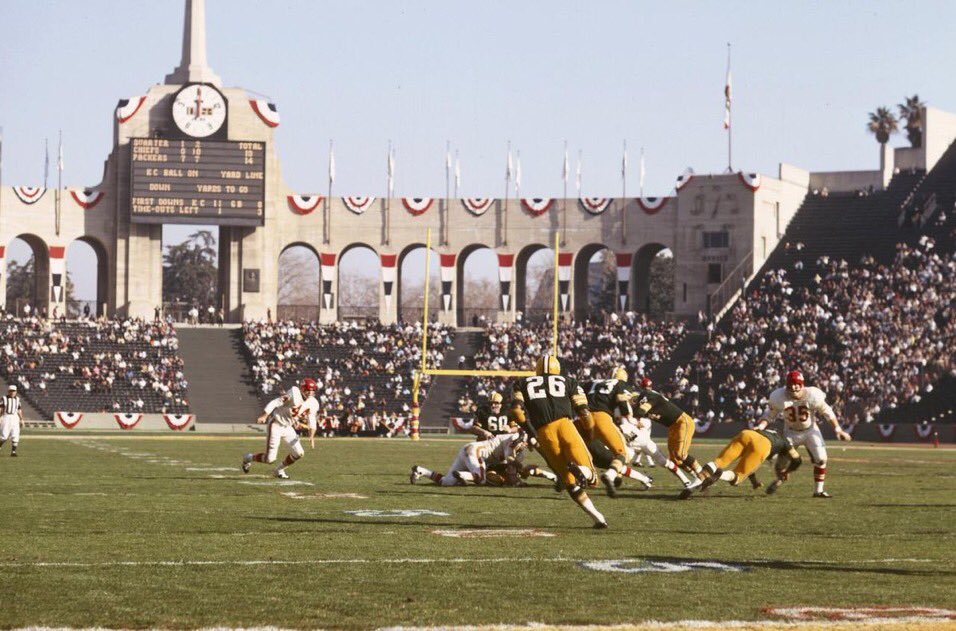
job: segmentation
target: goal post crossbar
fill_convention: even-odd
[[[480,376],[503,377],[519,377],[534,376],[536,373],[530,370],[479,370],[457,369],[425,369],[422,374],[441,376]]]

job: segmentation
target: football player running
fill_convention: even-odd
[[[769,458],[776,456],[775,470],[777,475],[775,482],[777,488],[788,478],[789,474],[801,465],[801,457],[789,440],[775,431],[765,429],[755,430],[745,429],[737,434],[720,453],[715,460],[707,463],[703,468],[707,476],[700,485],[700,491],[704,491],[719,480],[727,481],[733,486],[740,484],[744,479],[751,478],[760,465]],[[686,500],[693,493],[693,489],[685,489],[680,496]],[[725,470],[736,460],[737,463],[733,470]]]
[[[824,490],[827,459],[827,453],[822,434],[817,424],[817,419],[823,417],[832,425],[838,440],[849,441],[853,438],[842,429],[831,407],[827,404],[824,393],[817,387],[806,387],[802,373],[798,370],[792,370],[787,374],[785,387],[778,388],[771,393],[767,407],[755,425],[755,429],[764,429],[780,415],[784,420],[784,435],[796,447],[805,446],[814,465],[814,475],[815,485],[813,497],[820,498],[831,498],[830,494]],[[768,487],[767,492],[772,494],[779,486],[777,480]]]
[[[461,447],[455,459],[445,474],[416,465],[411,468],[410,480],[412,484],[424,477],[442,486],[460,486],[468,483],[481,484],[486,483],[488,467],[506,463],[512,463],[520,460],[520,456],[526,445],[520,433],[505,433],[493,437],[487,440],[471,442]]]
[[[537,448],[573,500],[593,519],[595,528],[608,528],[607,520],[595,507],[585,489],[598,483],[585,439],[592,438],[594,424],[584,392],[574,379],[562,375],[559,360],[554,355],[545,355],[537,359],[534,376],[519,378],[514,385],[512,419],[525,427],[529,434],[537,440]],[[577,416],[581,426],[576,429],[572,416]]]
[[[695,422],[689,415],[663,395],[649,387],[635,388],[631,402],[636,411],[637,416],[659,423],[668,428],[668,437],[667,441],[669,458],[675,465],[700,476],[701,468],[694,457],[689,454],[689,450],[695,430]]]
[[[316,420],[319,405],[314,395],[317,389],[316,380],[309,378],[304,378],[298,387],[292,386],[285,395],[273,399],[264,409],[263,413],[255,420],[259,424],[268,423],[266,452],[244,454],[242,462],[242,472],[248,473],[253,462],[272,464],[277,458],[280,441],[285,442],[290,451],[274,472],[276,477],[285,479],[289,477],[285,470],[304,455],[297,431],[301,429],[307,429],[314,449],[314,437],[317,425]]]
[[[594,425],[593,438],[588,444],[592,457],[601,466],[607,470],[600,476],[610,497],[615,497],[619,476],[632,478],[640,482],[647,488],[652,487],[652,480],[645,475],[632,469],[628,464],[634,453],[627,447],[624,436],[615,422],[615,415],[625,418],[632,418],[632,409],[629,401],[631,396],[626,387],[628,379],[627,371],[622,367],[616,367],[611,379],[595,380],[584,386]]]

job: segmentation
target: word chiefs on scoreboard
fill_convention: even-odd
[[[260,141],[230,141],[223,138],[227,101],[214,87],[204,84],[194,84],[183,87],[173,100],[172,112],[178,133],[173,137],[131,138],[130,143],[130,163],[131,221],[139,223],[192,223],[249,226],[263,226],[265,191],[265,143]]]

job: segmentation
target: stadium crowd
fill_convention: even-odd
[[[320,433],[353,435],[373,433],[388,434],[399,431],[410,411],[414,372],[421,363],[421,323],[385,325],[374,323],[343,322],[325,325],[293,322],[248,322],[243,325],[244,342],[257,388],[264,401],[276,396],[283,388],[305,376],[318,380],[317,398],[320,405]],[[429,327],[428,365],[441,365],[445,349],[451,345],[451,328],[436,324]],[[427,379],[423,379],[420,395],[423,399],[427,393]]]
[[[621,314],[611,313],[600,319],[561,323],[558,332],[562,363],[568,374],[583,382],[591,379],[608,378],[615,367],[624,366],[631,375],[645,375],[668,356],[684,336],[687,326],[684,322],[654,320],[642,314],[628,312]],[[533,366],[536,359],[551,350],[553,331],[551,322],[534,323],[491,324],[486,327],[482,343],[474,358],[474,368],[485,370],[523,370]],[[491,377],[475,377],[467,379],[466,389],[459,400],[459,407],[463,413],[474,407],[474,402],[486,397],[493,391],[505,392],[507,379]]]
[[[703,420],[746,420],[756,418],[765,405],[770,392],[782,383],[782,373],[797,367],[826,392],[838,416],[847,422],[872,422],[879,413],[918,400],[932,389],[944,373],[954,373],[952,345],[956,339],[956,263],[950,234],[942,249],[931,236],[923,236],[916,245],[898,244],[894,263],[885,266],[866,256],[856,265],[822,256],[815,262],[809,286],[792,286],[784,269],[770,270],[733,308],[690,364],[677,369],[671,382],[664,386],[684,407]]]
[[[162,322],[151,322],[139,319],[62,321],[34,317],[18,318],[8,315],[0,323],[3,339],[0,349],[0,374],[9,382],[18,386],[22,394],[39,410],[49,417],[57,410],[74,411],[180,413],[188,411],[187,382],[184,377],[182,360],[178,354],[178,339],[172,326]]]

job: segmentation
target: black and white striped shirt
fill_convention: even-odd
[[[20,401],[18,397],[13,397],[4,395],[2,399],[3,405],[3,415],[18,415],[20,408]]]

